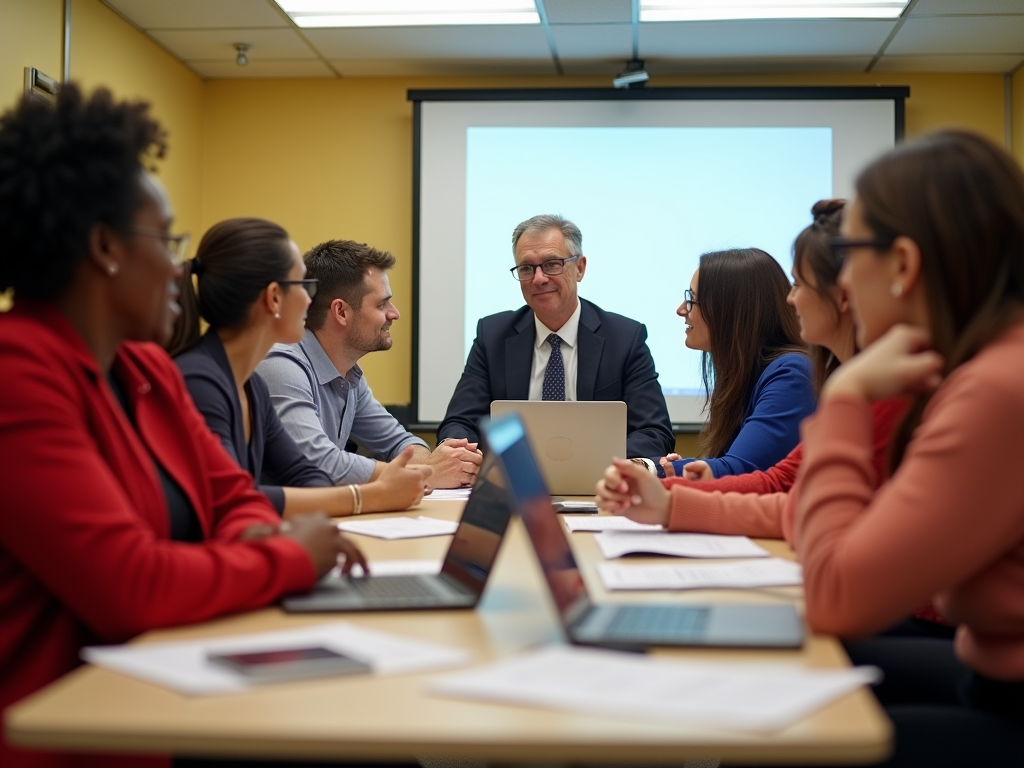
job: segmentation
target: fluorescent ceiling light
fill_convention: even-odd
[[[897,19],[908,4],[910,0],[640,0],[640,22],[649,22],[760,19],[834,19],[845,18],[868,19]]]
[[[539,24],[540,20],[534,0],[275,0],[278,4],[299,27],[367,27],[445,25],[468,25]]]

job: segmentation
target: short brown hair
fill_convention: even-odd
[[[364,278],[369,269],[375,267],[385,272],[395,266],[395,258],[390,252],[378,250],[364,243],[360,244],[350,240],[329,240],[310,249],[303,257],[307,270],[306,277],[319,280],[317,292],[307,312],[306,327],[315,331],[323,327],[331,304],[336,299],[340,298],[357,310],[367,290]]]

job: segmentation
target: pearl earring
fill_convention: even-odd
[[[891,295],[895,298],[901,297],[903,290],[903,286],[898,283],[894,283],[891,287]]]
[[[274,316],[275,318],[279,320],[281,317],[280,313],[278,312],[276,312]]]
[[[109,263],[106,268],[107,274],[112,277],[118,274],[119,270],[119,265],[116,263]]]

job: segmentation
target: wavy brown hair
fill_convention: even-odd
[[[835,287],[842,264],[834,255],[830,246],[831,239],[839,235],[839,230],[846,201],[842,199],[828,199],[816,202],[811,210],[813,218],[812,223],[799,233],[794,243],[793,271],[804,284],[805,288],[812,290],[826,302],[832,312],[834,322],[838,324],[841,312],[840,308],[831,289]],[[811,344],[808,350],[814,366],[814,390],[819,393],[826,379],[841,363],[830,349]],[[813,276],[813,281],[808,281],[807,275]]]
[[[775,259],[763,250],[748,248],[706,253],[700,257],[698,291],[700,311],[709,332],[711,351],[702,355],[702,374],[705,391],[709,393],[707,404],[708,417],[699,437],[704,456],[716,457],[723,454],[741,427],[751,393],[765,367],[782,354],[807,351],[800,337],[798,318],[786,299],[791,286],[782,268]]]
[[[1024,307],[1024,173],[1009,154],[983,136],[963,131],[942,131],[902,145],[870,164],[857,179],[856,189],[866,226],[880,239],[910,238],[920,250],[922,279],[928,308],[932,346],[944,359],[944,376],[969,360],[1010,325],[1021,318]],[[893,437],[890,471],[898,467],[931,395],[917,395]]]

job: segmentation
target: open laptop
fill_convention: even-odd
[[[627,405],[620,401],[522,401],[498,400],[492,402],[490,413],[493,420],[511,413],[520,414],[550,493],[560,495],[592,495],[596,484],[613,457],[626,457]]]
[[[476,606],[483,592],[511,517],[511,509],[503,475],[491,455],[483,462],[439,574],[350,577],[342,575],[325,576],[309,594],[286,597],[281,601],[284,609],[291,612],[318,612],[469,608]]]
[[[504,470],[511,501],[521,516],[542,568],[550,591],[567,636],[573,643],[624,649],[641,649],[650,645],[787,648],[801,647],[804,627],[793,605],[692,604],[594,604],[590,599],[568,542],[562,530],[520,419],[511,415],[482,426],[488,443]]]

